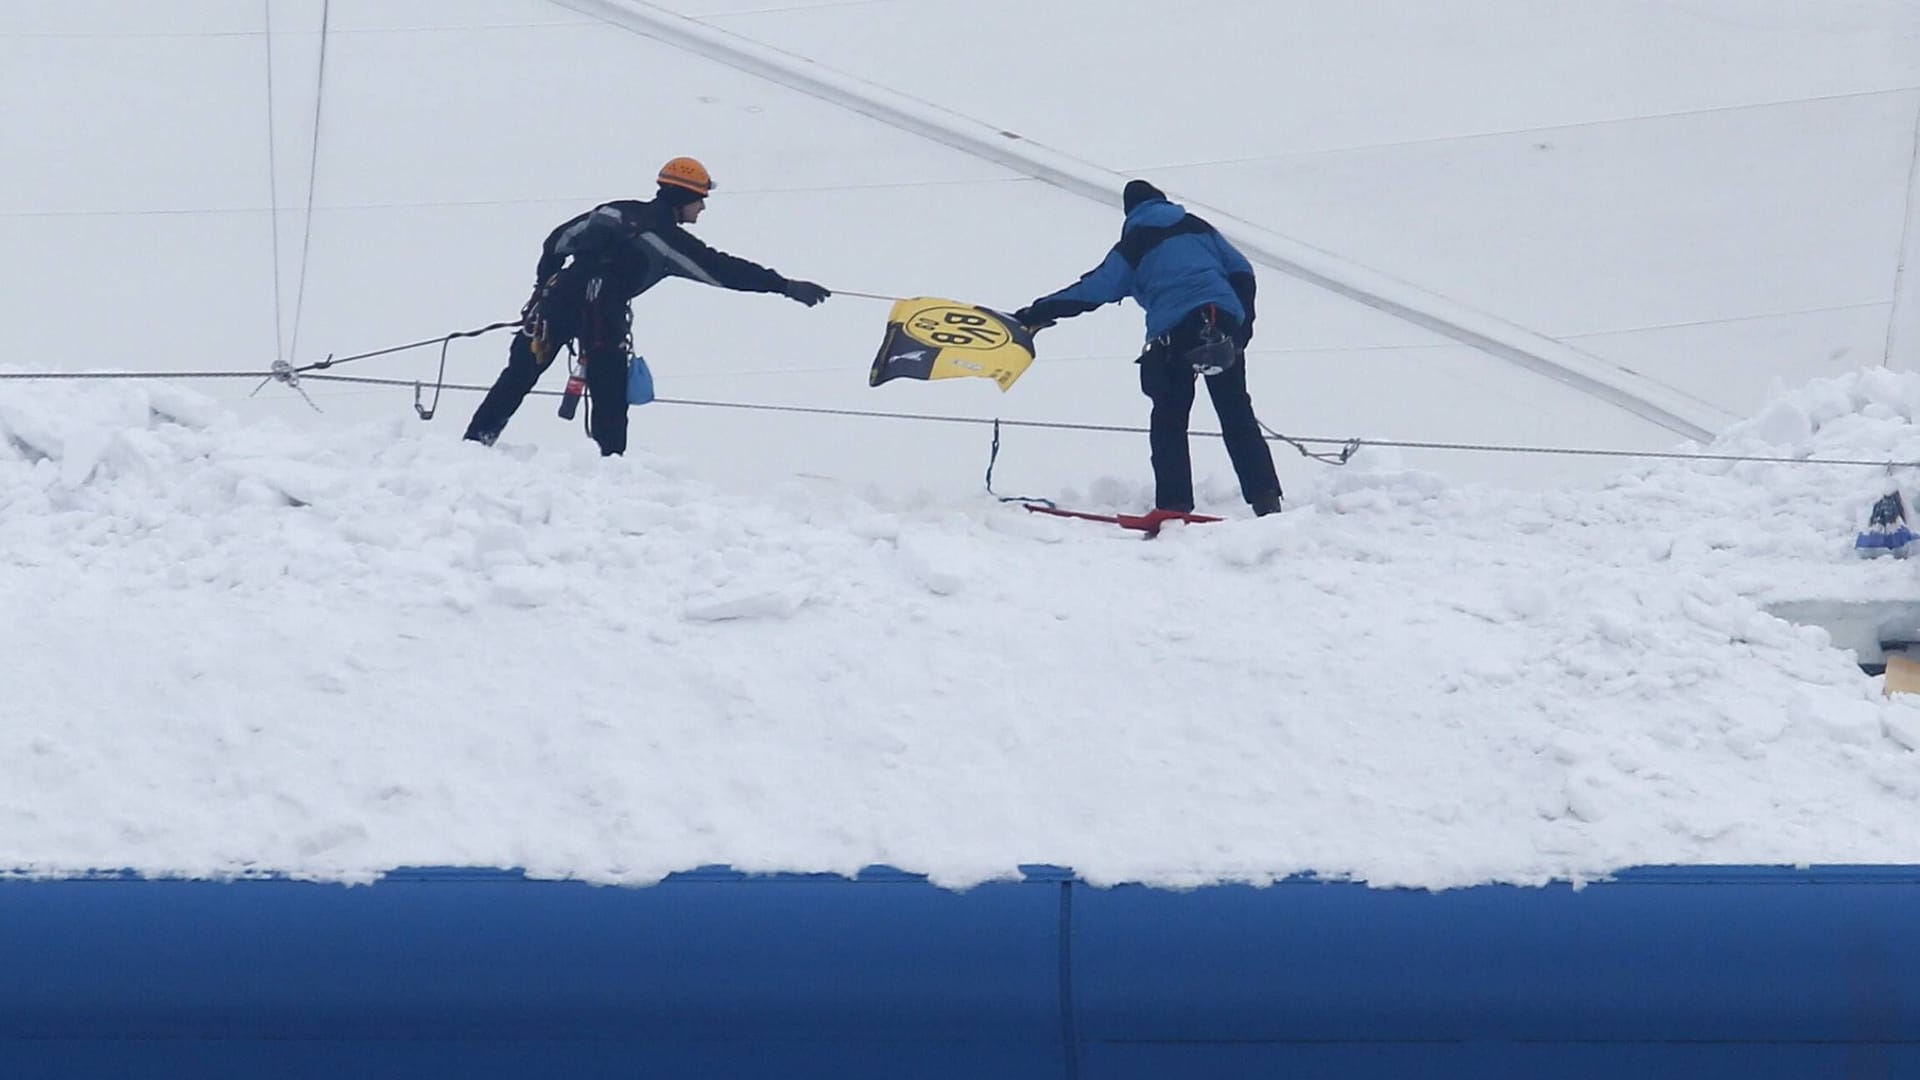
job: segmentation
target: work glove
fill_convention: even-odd
[[[1033,315],[1030,306],[1020,309],[1012,314],[1012,318],[1018,323],[1031,335],[1054,325],[1054,320],[1042,318]]]
[[[809,307],[817,305],[827,299],[831,294],[829,290],[813,282],[788,279],[781,290],[785,296]]]

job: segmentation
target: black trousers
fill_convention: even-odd
[[[507,364],[472,417],[464,438],[492,444],[564,345],[576,341],[584,364],[588,396],[589,433],[605,455],[623,454],[627,444],[628,420],[627,386],[631,315],[628,299],[598,277],[564,274],[527,305],[534,322],[513,337]]]
[[[1198,377],[1186,355],[1201,327],[1197,319],[1188,319],[1166,338],[1152,341],[1139,359],[1141,389],[1152,402],[1149,436],[1156,491],[1155,504],[1158,509],[1192,512],[1194,505],[1190,451],[1187,434]],[[1279,495],[1281,490],[1270,449],[1256,420],[1246,382],[1245,350],[1239,350],[1234,364],[1219,374],[1204,377],[1242,493],[1250,505]],[[1229,332],[1233,329],[1223,317],[1221,327]]]

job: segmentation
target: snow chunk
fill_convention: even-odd
[[[715,622],[741,620],[786,619],[795,614],[810,598],[810,590],[798,582],[782,586],[761,587],[747,586],[724,589],[703,597],[689,599],[684,610],[685,619],[697,622]]]

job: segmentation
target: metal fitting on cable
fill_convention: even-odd
[[[254,397],[269,383],[280,382],[294,389],[309,406],[317,413],[322,411],[300,384],[300,372],[284,359],[276,359],[272,364],[268,375],[249,396]]]

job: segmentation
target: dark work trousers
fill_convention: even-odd
[[[513,338],[507,363],[470,421],[464,438],[492,444],[565,343],[577,342],[586,373],[590,432],[604,455],[623,454],[627,440],[627,414],[626,387],[631,315],[627,297],[605,290],[602,278],[582,276],[574,278],[563,275],[547,292],[529,304],[547,343],[544,358],[535,348],[535,332],[525,328]]]
[[[1151,400],[1150,443],[1156,490],[1155,508],[1191,513],[1194,507],[1190,451],[1187,434],[1197,375],[1186,356],[1199,327],[1190,319],[1166,338],[1152,341],[1139,359],[1141,389]],[[1254,414],[1246,382],[1244,350],[1239,350],[1234,364],[1219,374],[1206,376],[1207,387],[1220,423],[1224,441],[1244,497],[1251,505],[1279,495],[1281,490],[1271,453]],[[1226,319],[1221,318],[1222,327],[1232,333]]]

